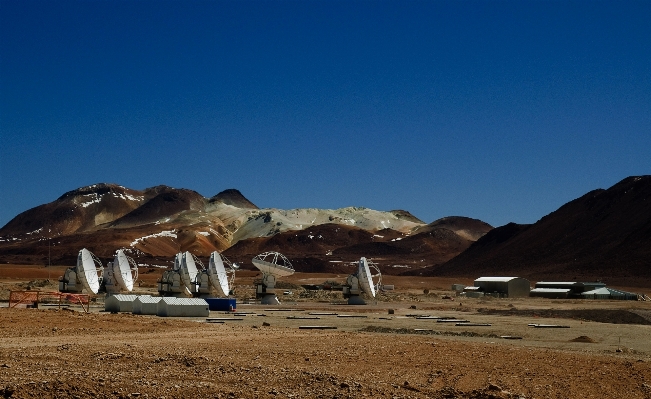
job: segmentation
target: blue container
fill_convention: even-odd
[[[208,303],[210,311],[236,311],[236,298],[202,298]]]

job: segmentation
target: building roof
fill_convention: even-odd
[[[195,305],[208,306],[208,303],[202,298],[186,298],[166,297],[162,297],[161,301],[168,305],[172,305],[189,306]]]
[[[136,299],[141,303],[157,303],[163,298],[161,297],[156,297],[148,295],[143,295],[141,296],[140,296]]]
[[[602,288],[604,287],[596,289],[589,291],[587,291],[580,294],[586,296],[595,295],[611,295],[611,291],[607,288]]]
[[[108,297],[106,300],[112,300],[120,302],[132,302],[138,297],[137,295],[123,294],[116,294],[118,295],[113,295]]]
[[[520,277],[481,277],[477,279],[476,278],[475,282],[508,282],[514,279],[518,279]]]
[[[637,296],[637,294],[618,290],[610,288],[603,287],[597,289],[585,292],[584,291],[581,295],[589,296],[594,295],[608,295],[616,297],[631,296]]]
[[[541,282],[536,282],[535,286],[548,287],[552,286],[555,287],[586,286],[605,287],[606,284],[601,282],[561,282],[539,281]]]

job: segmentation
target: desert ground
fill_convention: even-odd
[[[452,283],[472,283],[455,279],[386,276],[384,282],[397,288],[362,306],[345,306],[340,292],[307,292],[298,285],[342,280],[346,276],[297,274],[285,281],[289,295],[282,295],[280,307],[262,306],[250,300],[255,272],[241,272],[236,279],[237,313],[211,312],[211,317],[227,319],[222,323],[207,323],[205,318],[165,318],[103,312],[103,295],[92,301],[89,314],[78,306],[58,307],[41,304],[38,309],[7,308],[8,291],[25,289],[56,290],[56,281],[66,267],[47,268],[32,266],[1,265],[0,270],[0,393],[6,398],[352,398],[365,397],[420,398],[651,398],[651,302],[621,301],[550,300],[537,298],[477,299],[454,297],[449,288]],[[155,281],[163,271],[141,271],[137,293],[155,293]],[[462,326],[437,321],[434,317],[452,317],[490,326]],[[560,325],[564,328],[535,328],[529,324]],[[310,326],[323,326],[331,329],[301,329]]]

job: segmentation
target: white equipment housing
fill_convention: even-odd
[[[110,295],[124,291],[131,292],[133,289],[134,281],[137,281],[138,275],[138,266],[132,258],[126,255],[122,249],[121,249],[116,252],[114,260],[108,263],[106,270],[106,275],[103,281],[104,288],[107,294]]]
[[[197,276],[199,273],[197,262],[203,270],[204,267],[200,260],[190,253],[186,251],[185,253],[178,253],[175,257],[173,269],[165,271],[158,283],[158,292],[164,296],[173,296],[177,297],[184,296],[195,296],[198,292],[198,287]]]
[[[208,268],[201,271],[197,277],[197,281],[199,285],[199,292],[200,296],[210,296],[213,289],[217,292],[219,296],[228,297],[232,292],[235,275],[235,271],[238,269],[238,265],[233,264],[223,255],[214,250],[210,257]]]
[[[375,298],[381,284],[381,272],[375,263],[369,261],[363,256],[358,263],[358,267],[356,273],[348,276],[346,283],[343,287],[343,294],[344,298],[348,298],[348,305],[365,305],[366,303],[360,294],[364,293],[371,298]],[[371,274],[371,269],[376,270],[376,274]],[[376,278],[376,283],[373,282],[373,278]]]
[[[59,292],[80,293],[85,289],[89,293],[96,294],[99,292],[103,279],[104,268],[100,260],[86,248],[79,251],[76,267],[67,269],[63,276],[59,280]]]
[[[277,297],[275,289],[276,279],[294,274],[294,269],[289,260],[283,255],[277,252],[266,252],[257,256],[252,259],[252,264],[263,273],[262,283],[256,285],[256,298],[261,298],[261,304],[274,305],[281,304]]]

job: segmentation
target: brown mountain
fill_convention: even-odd
[[[509,224],[493,229],[470,246],[466,251],[440,267],[431,269],[423,273],[436,275],[478,277],[482,275],[509,275],[525,277],[535,281],[544,280],[601,280],[610,284],[641,286],[651,284],[651,176],[628,177],[606,190],[600,189],[592,191],[579,198],[568,203],[531,225]]]
[[[0,236],[22,236],[32,234],[43,235],[50,230],[53,234],[62,235],[91,230],[102,224],[111,222],[127,214],[137,208],[146,199],[144,193],[113,184],[106,184],[102,183],[67,192],[53,202],[36,207],[19,214],[0,230]]]
[[[153,223],[163,220],[168,221],[182,213],[188,211],[202,211],[205,207],[205,198],[195,191],[184,189],[175,189],[166,187],[155,191],[159,193],[139,207],[111,223],[111,227],[130,227]]]
[[[234,189],[225,190],[209,199],[192,190],[158,186],[140,190],[133,190],[118,185],[101,183],[69,191],[55,201],[21,213],[0,230],[0,261],[15,263],[47,263],[49,256],[53,264],[73,264],[78,250],[85,247],[102,259],[111,258],[116,249],[123,248],[139,262],[160,265],[169,264],[178,251],[190,251],[199,257],[207,257],[213,250],[226,251],[226,255],[239,263],[252,267],[250,261],[253,256],[266,251],[278,251],[291,258],[298,270],[339,272],[363,256],[373,258],[386,274],[441,264],[463,251],[491,226],[473,219],[458,217],[445,218],[428,225],[405,210],[377,211],[362,207],[350,207],[333,210],[309,208],[287,210],[259,208]]]

